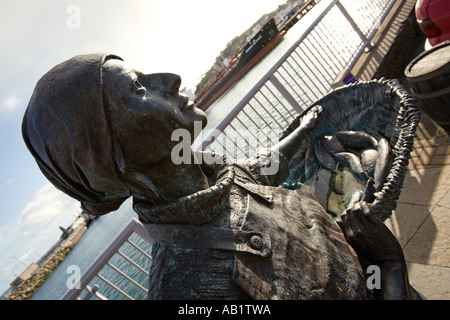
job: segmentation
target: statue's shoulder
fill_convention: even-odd
[[[289,169],[288,162],[283,155],[276,151],[271,149],[261,149],[250,158],[235,160],[234,164],[236,168],[236,177],[244,182],[249,182],[262,185],[271,186],[279,186],[286,178],[289,174]]]

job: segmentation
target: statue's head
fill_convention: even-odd
[[[59,189],[81,202],[84,209],[93,214],[102,214],[115,210],[131,195],[136,185],[133,172],[140,171],[140,167],[167,160],[175,143],[171,139],[172,131],[181,128],[186,129],[193,134],[195,120],[206,124],[206,115],[191,103],[186,96],[179,94],[180,77],[170,73],[144,74],[130,67],[119,56],[102,54],[88,54],[74,57],[54,67],[38,81],[24,116],[22,127],[23,136],[26,144],[45,176]]]

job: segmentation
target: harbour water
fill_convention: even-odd
[[[56,300],[61,298],[68,289],[68,285],[72,285],[73,273],[73,266],[77,267],[82,274],[102,252],[104,249],[131,219],[137,217],[132,208],[132,203],[130,198],[116,211],[100,217],[93,221],[86,232],[71,252],[33,296],[31,300]],[[99,273],[132,296],[138,299],[145,299],[145,293],[132,284],[127,281],[108,266],[107,266]],[[129,269],[132,278],[139,283],[146,284],[148,281],[146,275],[123,259],[118,259],[114,256],[111,263],[121,269]],[[148,271],[152,262],[130,246],[124,245],[120,250],[143,268]],[[99,284],[100,288],[99,292],[109,299],[118,300],[126,299],[125,297],[111,289],[108,285],[95,278],[89,285]],[[130,239],[144,250],[150,254],[151,248],[146,241],[136,235],[132,235]]]
[[[93,222],[85,234],[72,251],[47,280],[32,298],[38,300],[53,300],[58,299],[68,290],[67,283],[69,278],[72,274],[68,272],[71,266],[78,266],[81,272],[87,269],[94,260],[129,221],[133,217],[137,217],[131,206],[131,200],[127,200],[119,210],[100,217]],[[297,40],[330,1],[322,0],[319,4],[288,32],[280,43],[256,66],[211,106],[207,111],[209,122],[205,131],[211,129],[220,122],[230,109],[234,107],[273,65]],[[104,275],[123,290],[138,299],[145,299],[145,293],[131,283],[126,281],[112,269],[105,267],[100,274]],[[305,84],[313,88],[310,95],[306,95],[299,97],[305,107],[321,97],[328,89],[319,82],[315,83]],[[324,44],[324,46],[335,46],[336,51],[352,51],[352,38],[356,35],[350,35],[344,32],[341,37],[346,37],[345,41],[337,41],[333,44]],[[100,287],[100,293],[110,299],[126,299],[121,295],[110,288],[98,278],[90,284],[98,283]],[[141,267],[148,270],[151,264],[150,260],[140,257],[138,252],[129,247],[123,249],[125,253],[138,262]],[[137,282],[146,284],[148,280],[142,272],[136,270],[132,276]],[[126,265],[126,261],[116,261],[111,262],[120,268],[136,268]],[[150,247],[144,240],[136,238],[135,241],[142,245],[146,251],[150,253]],[[320,52],[310,52],[323,60],[317,64],[327,65],[326,57],[321,57]],[[286,110],[286,118],[290,119],[298,113],[292,110]],[[343,29],[340,20],[329,22],[337,28]],[[351,11],[351,0],[341,2]],[[341,70],[331,63],[334,74],[338,74]],[[320,72],[319,66],[311,66],[313,71]],[[343,65],[349,61],[344,61],[337,65]],[[360,19],[364,19],[364,15],[359,14]],[[327,32],[327,30],[319,30],[319,32]],[[280,122],[286,121],[280,118]]]

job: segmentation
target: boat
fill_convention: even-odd
[[[261,60],[265,56],[281,41],[286,32],[282,31],[280,32],[276,25],[274,17],[272,17],[267,22],[235,56],[231,58],[229,64],[225,68],[221,69],[197,95],[194,101],[195,105],[200,109],[205,110]]]

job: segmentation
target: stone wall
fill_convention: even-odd
[[[70,244],[63,247],[55,254],[33,275],[28,279],[18,286],[5,300],[27,300],[31,298],[31,297],[45,281],[70,252],[76,244]]]

